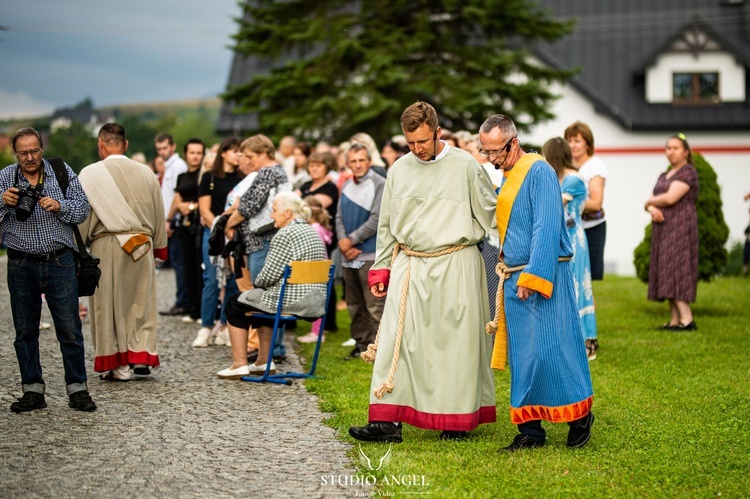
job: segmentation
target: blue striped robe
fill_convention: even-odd
[[[522,271],[514,273],[504,284],[504,301],[508,334],[508,354],[511,373],[511,420],[515,424],[542,419],[554,422],[569,422],[585,416],[590,410],[593,392],[581,327],[572,275],[569,262],[558,262],[558,256],[572,256],[573,252],[565,225],[560,185],[553,169],[538,154],[525,154],[507,175],[499,194],[497,211],[503,258],[508,267],[527,265]],[[523,301],[516,296],[518,284],[539,291]]]

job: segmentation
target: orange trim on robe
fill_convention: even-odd
[[[499,236],[501,245],[503,244],[513,204],[518,193],[531,167],[537,161],[544,159],[541,155],[534,153],[528,153],[521,157],[511,170],[503,172],[506,179],[501,188],[497,201],[496,216]]]
[[[125,252],[131,255],[135,249],[143,244],[150,243],[150,238],[144,234],[136,234],[129,238],[127,242],[122,247]]]
[[[551,407],[538,405],[534,406],[526,406],[519,408],[510,407],[511,422],[516,425],[525,423],[534,420],[543,420],[555,423],[560,423],[571,422],[585,417],[590,411],[593,401],[593,396],[582,401],[563,406]]]
[[[536,291],[546,298],[550,298],[552,295],[553,287],[553,283],[535,275],[528,273],[522,272],[519,276],[517,283],[517,286],[522,286]]]

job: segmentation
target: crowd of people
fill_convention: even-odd
[[[100,287],[91,299],[91,328],[95,351],[94,369],[103,380],[125,382],[158,366],[155,271],[168,266],[174,270],[176,289],[173,306],[158,313],[197,328],[192,347],[231,346],[231,365],[216,374],[226,380],[272,372],[285,360],[284,328],[271,345],[273,324],[250,313],[276,311],[284,266],[292,261],[333,259],[343,282],[342,300],[330,299],[326,323],[295,339],[300,342],[325,341],[325,332],[337,331],[336,308],[347,308],[351,321],[348,358],[374,362],[368,424],[350,427],[350,435],[357,440],[401,442],[403,423],[441,431],[440,439],[460,440],[479,425],[497,420],[492,369],[511,367],[510,415],[520,432],[504,450],[513,451],[544,445],[546,437],[541,421],[569,424],[568,447],[584,446],[591,434],[593,393],[588,362],[597,358],[598,338],[592,281],[603,279],[606,220],[603,204],[607,167],[595,154],[593,132],[579,121],[545,143],[540,154],[522,149],[514,122],[504,115],[491,115],[475,134],[441,129],[435,108],[421,101],[405,109],[401,119],[402,134],[389,138],[379,149],[371,136],[359,132],[340,145],[310,144],[285,135],[276,146],[267,136],[229,137],[210,147],[198,138],[187,140],[179,155],[174,138],[166,132],[155,136],[156,157],[149,164],[126,157],[128,144],[123,127],[110,122],[99,131],[99,161],[82,169],[78,178],[68,166],[69,186],[64,193],[43,151],[42,138],[34,129],[21,129],[12,140],[18,165],[2,170],[0,216],[8,247],[9,284],[24,395],[10,407],[18,413],[46,407],[38,347],[42,294],[46,295],[63,354],[70,407],[86,411],[97,408],[87,391],[78,296],[70,283],[75,281],[73,224],[101,263]],[[691,310],[697,282],[697,177],[687,139],[681,133],[669,138],[665,149],[671,168],[660,177],[645,207],[654,222],[648,299],[669,301],[672,316],[663,329],[684,331],[697,329]],[[286,293],[283,311],[313,320],[324,314],[325,285],[295,285]],[[38,197],[39,208],[23,219],[19,199],[33,186],[45,188]],[[224,251],[212,250],[218,238]]]

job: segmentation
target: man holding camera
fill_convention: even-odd
[[[66,165],[69,181],[67,192],[62,192],[51,164],[43,158],[43,146],[40,134],[32,128],[21,128],[12,138],[12,147],[18,162],[0,170],[0,189],[2,196],[0,207],[0,228],[5,234],[5,243],[8,248],[8,285],[16,337],[14,344],[22,379],[23,397],[11,404],[11,410],[19,413],[45,408],[45,387],[39,355],[39,328],[42,306],[41,294],[45,294],[53,320],[63,359],[66,388],[71,408],[83,411],[94,411],[96,407],[88,392],[84,352],[84,342],[78,310],[78,295],[76,269],[72,250],[75,246],[72,224],[82,223],[89,214],[88,200],[74,172]]]

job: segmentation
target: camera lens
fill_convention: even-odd
[[[24,193],[20,198],[16,207],[16,219],[21,222],[25,222],[30,216],[35,208],[36,200],[34,197],[26,193]]]

